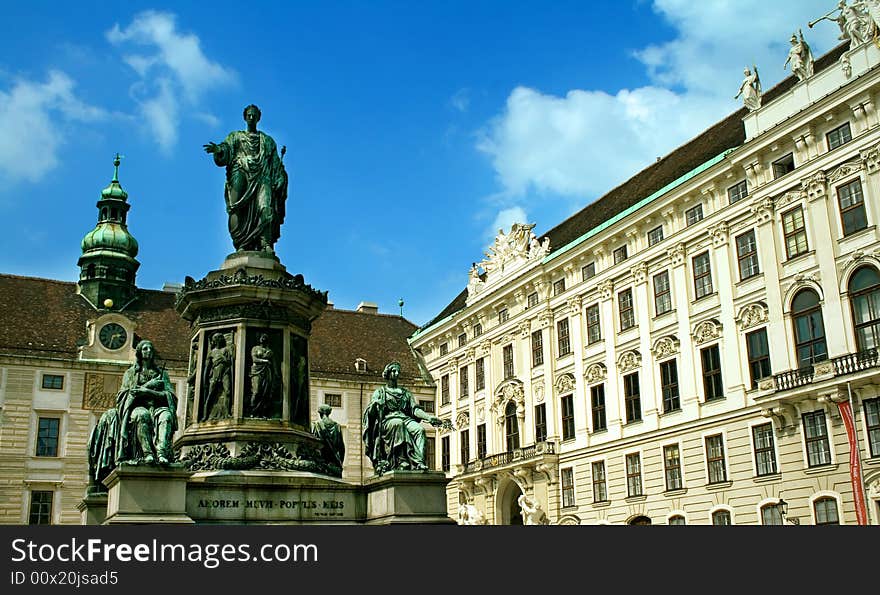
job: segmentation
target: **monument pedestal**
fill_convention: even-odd
[[[449,481],[443,472],[403,471],[393,471],[380,476],[375,476],[367,479],[364,486],[367,501],[366,524],[373,525],[416,524],[455,524],[454,520],[448,516],[447,510],[446,487]]]
[[[194,522],[186,513],[187,481],[192,473],[177,465],[163,467],[148,465],[133,465],[122,463],[107,476],[104,482],[108,488],[105,524],[193,524]]]
[[[81,525],[103,525],[107,515],[107,510],[108,496],[107,492],[91,492],[86,494],[82,501],[77,505],[77,509],[81,512]]]

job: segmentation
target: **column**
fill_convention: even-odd
[[[727,222],[722,222],[708,231],[712,241],[712,262],[714,279],[717,283],[717,289],[720,301],[722,333],[721,344],[722,378],[727,396],[736,390],[740,397],[744,396],[740,342],[734,321],[735,315],[733,303],[734,281],[732,270],[731,251],[735,254],[736,246],[731,246]]]
[[[575,391],[573,397],[573,403],[575,414],[575,436],[587,436],[589,432],[589,426],[586,412],[590,411],[587,402],[587,390],[584,379],[584,349],[582,296],[574,296],[567,301],[567,308],[569,316],[569,328],[571,347],[574,358]]]
[[[678,314],[678,321],[677,334],[680,345],[679,372],[679,385],[682,410],[686,412],[689,419],[698,417],[698,405],[699,395],[697,390],[696,373],[696,354],[691,333],[690,308],[690,295],[691,279],[687,276],[686,257],[686,250],[683,243],[679,243],[668,251],[672,268],[671,275],[671,291],[675,297],[673,306]]]
[[[645,263],[640,263],[631,268],[631,274],[633,278],[633,297],[640,334],[639,351],[642,358],[642,364],[639,374],[643,422],[647,425],[646,430],[656,428],[659,423],[659,415],[662,410],[662,406],[658,398],[658,389],[659,383],[655,379],[658,372],[651,352],[650,313],[647,278],[648,268]]]
[[[778,236],[775,229],[773,201],[769,198],[755,200],[751,208],[756,224],[756,232],[760,265],[764,276],[768,318],[767,333],[772,373],[779,373],[790,369],[790,355],[792,351],[789,347],[783,312],[783,297],[780,285],[780,275],[781,263],[784,259],[784,249],[777,240]]]
[[[622,386],[616,360],[616,329],[614,309],[614,286],[612,280],[607,280],[599,285],[601,331],[605,342],[606,352],[605,364],[607,372],[605,391],[606,411],[606,418],[609,435],[616,438],[621,436],[623,423],[622,408],[623,399]]]

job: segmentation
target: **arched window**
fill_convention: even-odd
[[[727,510],[718,510],[712,513],[712,525],[732,525],[730,512]]]
[[[761,517],[763,525],[784,525],[781,513],[776,503],[768,503],[761,507]]]
[[[108,209],[105,207],[101,209],[101,220],[106,220],[107,218],[108,213]]]
[[[652,525],[652,522],[650,518],[646,516],[640,515],[630,520],[628,524],[633,526],[646,525]]]
[[[850,296],[856,339],[859,351],[863,351],[880,346],[880,274],[872,267],[862,267],[851,277],[848,288]]]
[[[684,516],[680,515],[674,515],[668,518],[668,525],[686,525],[686,520]]]
[[[822,313],[818,295],[813,289],[804,289],[797,293],[792,302],[792,313],[798,363],[799,368],[809,367],[815,362],[827,359],[827,351]]]
[[[813,504],[814,508],[815,518],[816,525],[838,525],[839,523],[837,502],[835,498],[829,497],[823,497],[815,500]]]
[[[520,446],[519,437],[519,433],[516,404],[512,401],[509,401],[505,409],[505,418],[506,440],[507,452],[512,451]]]

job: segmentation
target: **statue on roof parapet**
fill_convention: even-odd
[[[791,47],[787,58],[783,67],[784,69],[790,65],[792,73],[796,75],[799,81],[803,81],[813,75],[814,71],[814,61],[810,46],[805,41],[803,35],[802,30],[798,30],[798,34],[792,34],[790,39]]]
[[[734,99],[736,99],[742,96],[744,104],[751,112],[761,108],[762,94],[761,84],[756,64],[753,68],[751,71],[747,66],[744,70],[744,78],[741,84],[738,92]]]
[[[875,13],[880,17],[880,11],[876,6],[878,0],[858,0],[851,5],[847,5],[846,0],[839,0],[837,8],[809,23],[808,27],[812,28],[815,24],[826,19],[837,23],[840,30],[839,40],[850,40],[850,50],[855,48],[867,42],[873,37],[874,23],[872,19]],[[832,16],[837,12],[837,16]]]

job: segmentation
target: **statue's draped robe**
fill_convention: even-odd
[[[200,419],[205,420],[224,419],[230,417],[230,393],[232,389],[232,383],[231,379],[233,359],[228,347],[212,349],[209,353],[206,362],[202,386],[206,387],[204,401],[202,405],[203,412]]]
[[[258,345],[251,350],[252,363],[250,372],[252,391],[251,400],[251,414],[258,417],[270,417],[278,412],[272,410],[277,408],[278,387],[280,386],[280,378],[276,369],[274,357],[271,349]]]
[[[284,220],[288,177],[277,151],[276,144],[272,138],[260,131],[255,132],[259,137],[259,143],[251,143],[251,133],[244,131],[232,131],[214,152],[214,162],[220,166],[226,166],[227,178],[225,189],[229,230],[236,250],[260,250],[261,238],[267,238],[273,245],[280,236],[280,227]],[[267,219],[264,208],[272,212]]]
[[[425,431],[414,413],[419,407],[412,394],[405,388],[392,389],[382,386],[374,392],[363,416],[363,437],[367,454],[376,470],[416,469],[425,465]]]
[[[137,407],[143,407],[150,413],[152,420],[151,438],[155,441],[155,432],[159,422],[159,416],[166,411],[170,413],[171,433],[177,429],[177,418],[176,414],[177,404],[172,385],[166,371],[153,368],[142,368],[135,364],[125,372],[120,391],[117,395],[116,407],[119,417],[119,433],[117,441],[116,462],[138,460],[151,453],[143,453],[137,436],[137,427],[132,418]],[[131,389],[137,386],[143,386],[158,376],[162,379],[161,387],[155,389],[155,383],[151,387],[163,395],[146,401],[143,397],[137,398],[131,393]]]
[[[312,429],[312,433],[322,441],[322,454],[325,460],[342,468],[345,452],[345,448],[341,428],[338,423],[328,418],[323,418],[313,424]]]

